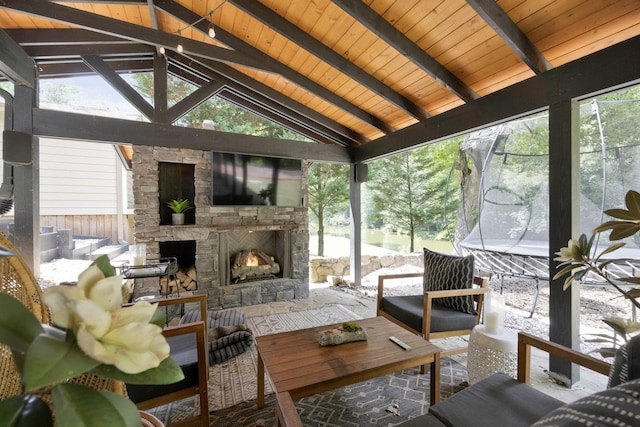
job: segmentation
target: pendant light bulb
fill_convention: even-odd
[[[215,38],[216,34],[213,24],[210,23],[208,29],[208,36],[211,38]]]
[[[183,51],[183,46],[181,41],[180,41],[177,46],[177,51],[178,53],[182,53]]]

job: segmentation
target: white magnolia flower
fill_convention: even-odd
[[[80,275],[77,286],[64,285],[47,288],[43,294],[43,300],[51,309],[54,322],[59,326],[70,329],[74,332],[79,346],[87,355],[103,363],[113,365],[124,373],[134,374],[156,367],[169,355],[169,346],[162,334],[162,327],[150,323],[157,307],[143,300],[132,306],[122,307],[121,276],[106,277],[97,265],[92,265]]]

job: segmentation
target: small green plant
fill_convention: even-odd
[[[192,208],[188,199],[174,199],[168,202],[167,201],[167,206],[175,213],[180,214],[178,213],[183,213]]]
[[[351,332],[355,332],[361,330],[361,327],[354,322],[350,321],[343,323],[342,328],[344,331]]]

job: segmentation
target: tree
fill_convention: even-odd
[[[345,165],[330,164],[324,163],[312,163],[309,168],[308,179],[309,208],[318,221],[318,256],[324,256],[324,221],[327,216],[348,208],[349,192],[349,167]]]
[[[371,220],[383,222],[387,228],[407,232],[410,238],[410,252],[414,252],[416,235],[420,230],[427,235],[438,237],[445,229],[454,227],[445,217],[447,212],[456,212],[459,202],[459,180],[454,184],[449,184],[449,172],[456,159],[460,138],[455,138],[372,162],[371,167],[371,178],[367,186],[371,191],[374,214],[370,215]],[[455,196],[446,193],[449,186]]]

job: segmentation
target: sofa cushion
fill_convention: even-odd
[[[640,378],[640,335],[636,335],[621,347],[617,350],[614,361],[612,365],[609,377],[608,387],[611,388],[628,381],[632,379]]]
[[[551,411],[563,405],[563,402],[547,395],[502,373],[496,373],[457,393],[429,409],[431,413],[447,426],[453,426],[494,427],[498,426],[519,427],[529,426]]]
[[[424,306],[424,299],[423,295],[411,295],[409,296],[395,296],[383,297],[380,304],[382,310],[417,331],[422,333],[422,321]],[[472,329],[476,324],[476,315],[472,315],[455,310],[451,308],[445,307],[434,301],[432,305],[431,325],[430,332],[437,332],[462,329]]]
[[[564,427],[578,427],[587,425],[596,427],[617,426],[635,426],[639,424],[640,416],[640,379],[634,379],[612,388],[590,395],[552,411],[532,426],[539,427],[549,427],[553,426]]]
[[[432,291],[471,288],[473,282],[474,264],[474,259],[473,255],[462,257],[434,252],[424,248],[424,275],[423,286],[425,292]],[[467,314],[476,314],[473,296],[457,296],[455,297],[441,298],[438,302],[442,305]]]

